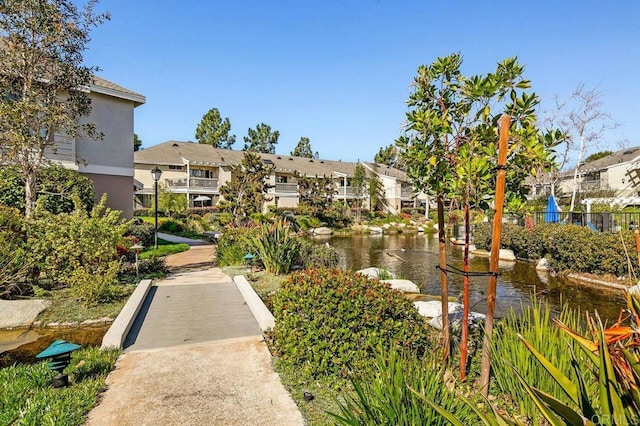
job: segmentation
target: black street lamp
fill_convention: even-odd
[[[155,237],[154,248],[157,249],[158,247],[158,182],[161,176],[162,172],[157,166],[151,170],[152,177],[155,183],[155,222]]]

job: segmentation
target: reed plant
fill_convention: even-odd
[[[344,402],[340,403],[340,413],[330,413],[340,425],[444,425],[450,423],[430,405],[424,403],[424,397],[449,412],[456,413],[456,417],[462,419],[468,424],[475,424],[477,418],[473,416],[472,408],[456,397],[451,383],[451,391],[445,383],[444,367],[439,366],[434,356],[417,357],[395,348],[384,350],[380,346],[375,358],[368,367],[360,370],[351,377],[352,388],[344,394]],[[455,380],[451,376],[448,380]]]
[[[533,400],[527,396],[525,388],[513,370],[515,368],[526,381],[568,403],[572,403],[555,380],[522,343],[518,336],[522,336],[533,345],[545,356],[553,359],[557,368],[570,377],[575,374],[572,360],[571,351],[575,352],[576,344],[568,342],[562,330],[553,323],[553,315],[548,304],[534,297],[530,306],[522,306],[518,312],[512,309],[507,314],[494,334],[491,344],[492,360],[492,370],[499,393],[509,395],[512,400],[512,414],[528,418],[535,424],[539,424],[541,414]],[[581,332],[580,313],[565,307],[557,316],[560,321]],[[579,361],[579,365],[585,365],[583,355]],[[591,393],[595,392],[595,388],[591,385]]]
[[[292,262],[297,258],[301,245],[298,238],[284,220],[279,220],[272,224],[262,224],[261,231],[258,236],[253,238],[251,241],[256,250],[256,254],[264,266],[266,271],[275,274],[281,274],[289,272]]]

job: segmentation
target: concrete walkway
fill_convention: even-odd
[[[158,232],[158,238],[164,239],[164,240],[176,243],[185,243],[191,246],[211,245],[213,243],[202,240],[193,239],[177,236],[170,234]]]
[[[271,366],[271,357],[257,323],[232,280],[218,268],[176,273],[156,284],[151,290],[125,343],[125,351],[107,380],[108,389],[102,396],[100,404],[90,412],[87,424],[92,426],[105,425],[303,425],[304,421],[298,409]]]

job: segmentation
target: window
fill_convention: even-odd
[[[214,172],[211,170],[197,169],[192,169],[194,168],[190,169],[191,177],[202,178],[214,178]]]
[[[278,176],[277,174],[276,179],[276,183],[287,183],[287,176]]]
[[[184,169],[183,166],[169,165],[168,168],[170,170],[182,170]]]

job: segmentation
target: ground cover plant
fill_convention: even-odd
[[[116,360],[120,352],[116,350],[100,351],[97,347],[80,350],[72,354],[72,362],[64,372],[68,372],[71,384],[68,388],[54,389],[51,382],[55,374],[48,369],[46,361],[31,365],[20,365],[0,369],[0,425],[57,425],[64,426],[79,425],[85,423],[85,415],[97,404],[98,396],[104,388],[107,374],[114,368]]]

